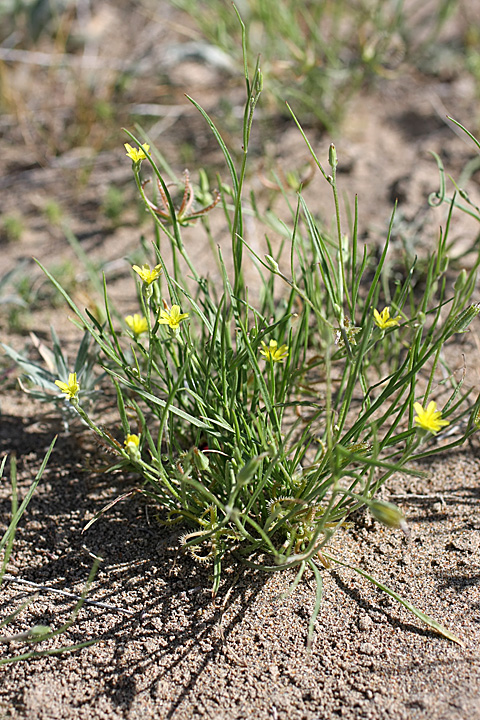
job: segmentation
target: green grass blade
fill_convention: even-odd
[[[316,585],[316,596],[315,605],[312,613],[310,619],[308,631],[308,638],[307,645],[308,649],[311,649],[315,626],[315,622],[319,613],[321,605],[323,593],[323,582],[319,570],[314,561],[311,559],[306,562],[314,574]]]
[[[28,492],[20,506],[12,518],[11,524],[0,541],[0,552],[9,543],[12,536],[14,536],[18,523],[30,501],[36,488],[42,477],[44,471],[54,447],[57,437],[55,436],[49,447],[38,472],[30,487]]]
[[[168,406],[169,411],[185,420],[195,426],[207,430],[212,430],[211,425],[172,405],[166,401],[153,395],[134,384],[122,376],[109,369],[107,369],[108,374],[113,378],[119,381],[122,385],[131,390],[147,401],[164,409]]]
[[[232,181],[234,193],[234,197],[238,197],[239,181],[236,169],[231,155],[219,131],[209,116],[197,102],[193,98],[186,94],[187,99],[193,104],[205,119],[212,131],[223,153],[232,178]]]
[[[433,630],[447,639],[458,644],[462,647],[465,647],[463,641],[431,617],[419,610],[408,601],[386,586],[371,576],[362,569],[344,562],[326,553],[323,553],[327,559],[337,564],[352,570],[364,577],[377,587],[389,595],[393,598]]]

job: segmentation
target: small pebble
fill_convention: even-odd
[[[374,655],[376,651],[374,645],[371,643],[365,642],[360,644],[359,648],[359,652],[366,655]]]
[[[371,629],[373,623],[371,618],[367,615],[361,617],[358,623],[359,630],[364,631]]]

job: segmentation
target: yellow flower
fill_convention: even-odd
[[[274,362],[279,362],[284,360],[288,355],[288,346],[284,344],[279,347],[277,341],[272,339],[270,341],[268,347],[263,341],[261,342],[262,348],[260,349],[260,353],[263,354],[266,360]]]
[[[127,325],[130,329],[135,335],[139,335],[143,333],[148,331],[148,323],[146,318],[137,313],[133,315],[129,315],[125,317],[125,321]]]
[[[132,147],[129,143],[125,143],[124,146],[127,152],[126,154],[134,163],[138,163],[142,160],[146,158],[144,150],[148,153],[150,146],[145,143],[140,147],[144,149],[136,148]]]
[[[132,460],[141,460],[140,450],[139,452],[140,437],[135,434],[130,434],[126,436],[124,443],[126,451]]]
[[[55,381],[55,384],[60,388],[62,392],[66,394],[69,400],[75,399],[80,389],[80,387],[77,381],[77,377],[76,373],[70,373],[69,376],[68,383],[58,380]]]
[[[138,435],[134,434],[128,434],[124,442],[125,447],[129,447],[130,446],[133,448],[138,448],[140,443],[140,439]]]
[[[375,308],[373,311],[374,316],[376,325],[382,330],[384,330],[393,327],[398,326],[400,321],[400,316],[393,318],[390,317],[390,308],[386,306],[380,314]]]
[[[142,267],[135,265],[132,266],[132,269],[139,275],[142,280],[147,286],[154,282],[160,275],[162,271],[161,265],[160,264],[151,269],[148,264],[143,264]]]
[[[449,421],[445,420],[441,418],[441,411],[437,410],[436,402],[430,400],[430,402],[425,410],[419,402],[414,403],[414,408],[418,415],[414,418],[414,422],[420,427],[430,432],[435,435],[441,428],[450,425]]]
[[[165,324],[169,326],[174,331],[178,330],[180,324],[184,319],[188,317],[188,313],[181,313],[178,305],[173,304],[170,310],[165,302],[164,303],[165,309],[160,312],[160,316],[158,320],[159,324]]]

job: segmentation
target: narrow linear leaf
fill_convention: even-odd
[[[377,587],[389,595],[402,605],[432,629],[444,637],[456,643],[462,647],[465,647],[463,641],[442,625],[428,615],[419,610],[407,600],[403,598],[394,591],[368,574],[362,569],[344,562],[324,552],[323,555],[328,559],[337,564],[352,570],[360,575],[364,577]]]

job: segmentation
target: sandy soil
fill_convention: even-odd
[[[131,487],[136,478],[105,477],[88,469],[95,456],[81,428],[65,435],[59,422],[18,392],[8,360],[1,359],[0,455],[18,453],[20,492],[25,493],[55,432],[61,432],[54,454],[20,528],[9,573],[21,579],[75,593],[81,592],[94,554],[105,558],[88,598],[111,605],[114,609],[85,604],[75,625],[50,647],[97,638],[98,642],[78,652],[0,668],[0,718],[106,718],[329,720],[336,718],[460,720],[480,718],[480,463],[477,443],[422,468],[429,478],[394,478],[384,496],[402,506],[412,533],[408,539],[361,516],[354,528],[338,535],[332,545],[340,558],[367,571],[452,630],[464,643],[463,648],[439,637],[353,571],[340,568],[323,572],[324,596],[311,651],[307,648],[308,623],[316,595],[309,577],[289,597],[282,597],[294,577],[288,574],[267,576],[230,564],[216,600],[209,595],[209,570],[178,552],[178,537],[159,525],[156,511],[134,496],[115,506],[85,533],[81,532],[87,521],[108,502]],[[122,259],[139,236],[130,163],[124,159],[121,132],[86,137],[76,147],[62,147],[68,94],[47,110],[44,99],[55,78],[17,61],[8,64],[10,83],[26,101],[13,103],[3,117],[0,141],[5,168],[1,181],[0,208],[3,215],[21,210],[24,228],[18,241],[1,239],[2,272],[34,255],[47,264],[76,259],[60,227],[47,222],[45,208],[54,197],[90,259],[103,262],[114,297],[128,306],[127,265]],[[351,198],[358,192],[362,235],[373,244],[383,239],[395,198],[400,202],[394,242],[425,253],[445,220],[445,208],[430,209],[426,197],[438,188],[438,172],[428,150],[439,152],[454,177],[474,154],[473,145],[453,131],[447,113],[466,123],[475,116],[476,90],[472,78],[461,71],[427,76],[406,66],[354,99],[337,141],[342,185]],[[133,55],[148,64],[129,92],[131,103],[162,102],[177,109],[161,119],[156,138],[177,173],[182,174],[186,152],[191,172],[199,164],[218,169],[221,158],[201,119],[193,114],[182,93],[187,89],[223,121],[225,98],[238,110],[243,100],[240,81],[235,75],[222,79],[223,105],[219,100],[219,70],[190,60],[169,70],[171,81],[158,88],[152,69],[157,61],[166,73],[165,49],[178,40],[168,22],[150,27],[142,49],[132,41]],[[64,307],[52,304],[41,293],[9,337],[6,313],[1,320],[2,338],[19,349],[29,345],[29,329],[46,338],[51,321],[69,342],[76,336]],[[292,123],[279,122],[275,127],[262,122],[254,142],[285,166],[306,161],[308,155]],[[16,630],[40,623],[61,626],[75,602],[43,589],[19,619]],[[97,28],[99,48],[129,21],[130,38],[136,37],[143,19],[127,5],[115,8],[101,2]],[[126,209],[118,225],[106,220],[101,207],[110,186],[122,188]],[[472,244],[479,227],[459,213],[453,228],[454,254]],[[31,590],[13,580],[1,587],[0,618],[30,594]],[[308,200],[330,216],[331,204],[319,179],[306,190]],[[312,142],[326,158],[330,138],[314,127],[308,129]],[[0,488],[0,519],[4,527],[9,515],[9,489],[5,481]],[[469,384],[479,385],[474,351],[466,359]],[[259,189],[262,169],[254,154],[249,182]],[[40,144],[45,130],[56,131],[57,148]],[[84,292],[85,276],[75,277],[77,296]],[[477,174],[468,185],[473,198],[478,195]],[[3,658],[21,648],[13,644],[4,648]],[[168,9],[166,22],[177,18]]]

